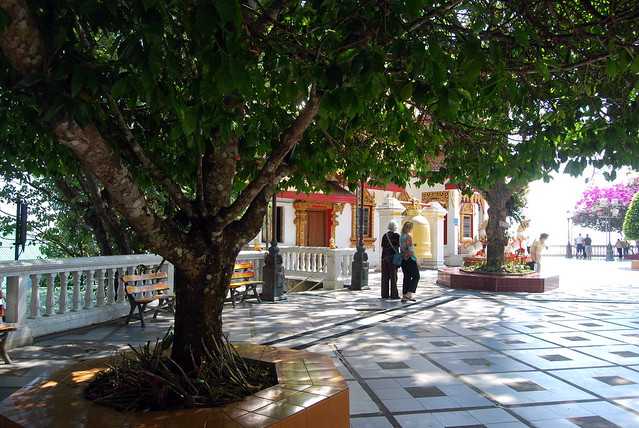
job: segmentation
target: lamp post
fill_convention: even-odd
[[[272,237],[268,253],[265,259],[265,264],[263,270],[264,280],[262,294],[262,299],[268,301],[286,300],[285,294],[283,260],[278,246],[277,233],[277,200],[275,192],[272,198],[272,216],[271,233]]]
[[[351,290],[358,291],[368,287],[368,271],[369,265],[363,239],[364,195],[364,186],[365,182],[363,178],[360,183],[359,196],[359,206],[358,206],[356,197],[356,219],[357,241],[356,252],[353,259],[352,265]]]
[[[611,242],[611,223],[612,219],[617,217],[619,213],[619,203],[617,199],[613,199],[609,201],[607,198],[601,198],[598,202],[599,210],[601,214],[600,216],[607,220],[606,227],[607,225],[607,236],[606,257],[606,261],[614,261],[614,255],[613,248]]]
[[[567,238],[566,253],[565,257],[569,259],[572,258],[572,249],[570,231],[570,224],[572,216],[569,210],[566,211],[567,221]]]

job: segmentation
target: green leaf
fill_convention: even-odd
[[[129,86],[127,78],[123,78],[119,80],[112,86],[111,93],[112,94],[114,98],[118,99],[126,97],[129,91]]]

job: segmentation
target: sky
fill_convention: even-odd
[[[531,183],[529,187],[527,207],[524,214],[532,220],[528,235],[532,238],[544,232],[549,234],[548,245],[565,245],[567,241],[568,228],[566,211],[574,209],[576,202],[580,199],[582,192],[592,185],[605,186],[626,181],[632,176],[637,174],[627,169],[617,170],[617,179],[610,183],[603,177],[602,172],[588,167],[580,177],[573,177],[567,174],[559,173],[555,174],[552,181],[545,183],[541,180]],[[592,237],[594,245],[607,243],[607,238],[605,233],[589,230],[579,227],[572,227],[571,235],[572,239],[580,232],[584,237],[587,232]],[[617,234],[613,232],[611,239],[616,240]]]

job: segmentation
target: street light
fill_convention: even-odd
[[[566,212],[567,220],[567,238],[566,253],[565,257],[570,259],[572,256],[571,236],[570,235],[570,224],[572,217],[571,213],[568,209]]]
[[[613,218],[617,218],[619,214],[620,210],[620,205],[618,199],[614,198],[609,201],[607,198],[600,198],[598,202],[599,212],[599,216],[607,220],[607,229],[608,241],[606,249],[606,261],[614,261],[614,257],[613,248],[611,242],[611,222]]]

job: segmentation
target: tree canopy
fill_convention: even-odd
[[[57,3],[41,0],[1,0],[0,118],[9,125],[0,132],[3,141],[14,141],[34,174],[67,176],[78,171],[95,180],[113,208],[148,249],[164,256],[175,265],[177,305],[174,357],[188,365],[201,355],[203,337],[220,335],[223,299],[238,251],[259,230],[269,199],[279,185],[306,189],[321,185],[328,174],[339,173],[351,183],[365,177],[402,184],[414,174],[427,181],[451,180],[481,189],[522,185],[555,169],[566,160],[572,173],[587,165],[637,163],[637,11],[636,2],[549,2],[468,0],[420,1],[329,0],[120,1],[75,0]],[[431,159],[446,154],[441,168],[433,172]],[[506,211],[495,198],[494,206]]]

